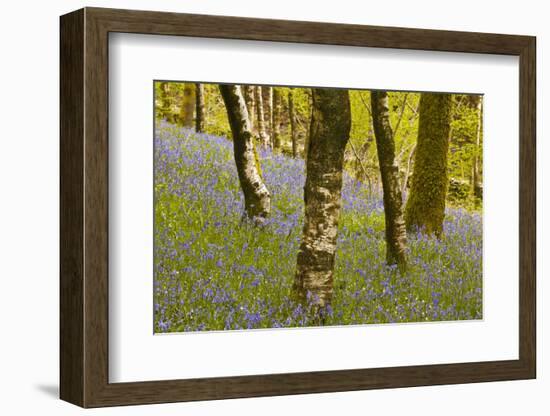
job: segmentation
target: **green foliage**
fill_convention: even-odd
[[[352,124],[350,138],[356,145],[361,146],[366,141],[368,137],[372,137],[372,127],[369,103],[370,103],[370,91],[350,90],[350,99],[352,115]]]
[[[476,145],[477,131],[479,119],[473,95],[453,94],[454,110],[449,147],[448,164],[448,175],[450,181],[470,184],[470,192],[451,193],[447,199],[450,204],[471,209],[479,209],[482,200],[473,196],[473,164],[477,157],[481,186],[483,170],[483,129],[481,129],[480,146]],[[380,185],[379,170],[370,111],[370,90],[350,90],[350,101],[352,113],[352,123],[350,137],[346,151],[345,168],[350,175],[360,180],[373,182],[375,187]],[[408,163],[416,144],[418,133],[418,109],[420,93],[395,91],[388,94],[390,105],[390,122],[395,135],[396,161],[399,167],[401,187],[406,180],[407,170],[410,176],[414,169],[413,163]],[[217,84],[204,84],[206,132],[213,135],[231,137],[231,133],[222,99]],[[155,116],[157,121],[164,119],[176,123],[183,91],[183,82],[165,82],[167,92],[163,94],[161,82],[155,82]],[[298,153],[301,154],[308,136],[311,111],[311,88],[292,87],[294,94],[294,105],[296,114],[298,139]],[[276,87],[281,94],[281,150],[283,154],[292,155],[292,148],[288,102],[289,87]],[[368,178],[364,177],[367,171]]]
[[[480,129],[480,146],[476,143],[479,119],[477,107],[471,105],[471,99],[465,95],[454,95],[454,102],[455,112],[451,126],[452,130],[450,143],[449,158],[449,169],[450,177],[459,180],[469,182],[471,187],[473,179],[472,176],[474,160],[477,156],[480,175],[482,175],[483,169],[483,129]],[[471,204],[475,202],[467,199],[472,199],[471,192],[463,200],[465,204]]]
[[[204,84],[205,108],[206,115],[205,120],[206,120],[205,131],[215,135],[231,137],[231,131],[227,117],[227,115],[223,101],[217,84]]]

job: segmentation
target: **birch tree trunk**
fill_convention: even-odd
[[[196,115],[195,120],[195,128],[197,132],[204,132],[205,126],[205,113],[204,90],[204,86],[200,82],[195,84],[196,107],[195,111]]]
[[[390,122],[388,103],[388,96],[386,91],[371,91],[371,105],[374,130],[383,189],[383,196],[385,220],[386,252],[386,262],[391,265],[396,264],[403,270],[406,266],[406,231],[402,208],[402,195],[399,183],[399,170],[395,158],[395,148],[394,137]]]
[[[295,159],[298,155],[297,130],[296,121],[296,116],[294,102],[294,94],[293,89],[289,89],[288,96],[289,119],[290,125],[290,131],[292,146],[292,154]]]
[[[282,103],[282,99],[280,90],[274,86],[273,91],[273,109],[272,126],[273,134],[272,132],[273,144],[273,149],[277,151],[281,150],[281,123]]]
[[[265,118],[263,101],[262,92],[262,87],[258,86],[253,88],[255,88],[255,99],[257,111],[257,126],[258,134],[260,141],[265,148],[269,145],[268,138],[265,127]]]
[[[333,274],[339,216],[340,216],[344,153],[351,127],[351,111],[348,90],[332,89],[313,89],[313,107],[309,147],[308,151],[306,180],[304,190],[305,216],[302,240],[297,258],[297,266],[294,285],[294,293],[304,303],[310,293],[311,297],[308,301],[320,308],[330,304],[333,291]]]
[[[249,120],[252,132],[257,135],[256,123],[255,122],[254,117],[256,113],[255,102],[255,90],[254,92],[255,87],[250,85],[241,87],[243,92],[249,116]]]
[[[179,116],[179,122],[182,126],[191,128],[194,127],[194,122],[195,99],[195,88],[194,84],[190,83],[185,83],[183,89],[183,96],[182,98]]]
[[[448,179],[447,164],[452,106],[452,96],[448,94],[442,94],[427,93],[421,95],[419,107],[419,123],[417,144],[415,152],[413,175],[411,181],[411,187],[406,207],[405,216],[407,230],[412,231],[416,229],[421,229],[428,234],[434,234],[438,237],[442,236],[446,197],[448,186]]]
[[[261,177],[257,163],[254,145],[254,137],[251,130],[248,112],[245,101],[242,95],[240,87],[235,85],[226,85],[220,84],[219,88],[226,107],[229,122],[233,137],[234,156],[241,188],[243,192],[245,203],[245,210],[244,215],[256,224],[261,225],[270,212],[270,194],[266,186]]]
[[[481,138],[482,124],[482,96],[478,95],[475,102],[477,113],[477,125],[476,134],[475,151],[472,164],[472,182],[471,186],[472,192],[472,196],[480,198],[481,196],[481,188],[480,171],[479,164],[480,166],[479,158]]]
[[[265,131],[266,131],[268,146],[273,147],[272,139],[273,131],[272,119],[273,113],[273,87],[264,86],[261,87],[262,91],[262,98],[264,110]]]

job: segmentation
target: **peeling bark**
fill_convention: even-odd
[[[385,222],[386,248],[386,262],[391,265],[396,264],[402,269],[406,267],[406,231],[402,208],[402,195],[399,183],[399,170],[395,158],[395,149],[394,136],[390,123],[388,103],[388,96],[386,91],[371,91],[371,103],[373,123],[377,147],[377,151],[382,181]]]
[[[405,216],[407,231],[413,231],[421,228],[426,234],[434,234],[438,237],[442,236],[445,211],[445,203],[448,186],[448,179],[447,164],[452,106],[452,96],[448,94],[423,93],[420,98],[419,111],[420,116],[411,187],[406,207]]]
[[[351,127],[351,111],[348,91],[336,89],[313,89],[313,107],[308,151],[306,181],[304,189],[305,215],[302,239],[297,259],[297,267],[293,291],[302,302],[306,302],[308,292],[313,296],[308,300],[319,308],[330,304],[333,290],[333,274],[338,224],[340,214],[344,153]]]
[[[200,83],[196,83],[195,86],[196,107],[195,111],[196,115],[195,120],[195,128],[197,132],[203,132],[205,128],[205,114],[204,91],[204,86]]]
[[[245,209],[244,216],[258,224],[262,224],[270,212],[270,194],[266,186],[261,177],[257,164],[254,143],[254,138],[251,129],[247,108],[239,86],[219,84],[219,88],[226,107],[229,122],[233,137],[234,156],[239,178],[245,201]]]

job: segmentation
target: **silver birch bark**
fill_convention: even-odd
[[[242,91],[244,95],[245,100],[249,116],[249,120],[252,132],[257,136],[256,124],[254,118],[255,113],[256,115],[255,100],[255,87],[248,85],[242,87]]]
[[[226,107],[229,122],[233,137],[234,156],[241,188],[243,192],[245,203],[245,209],[244,216],[251,220],[256,224],[261,225],[270,212],[270,194],[260,174],[256,158],[254,144],[254,138],[251,130],[248,112],[245,101],[242,95],[240,87],[235,85],[226,85],[220,84],[219,88]]]
[[[273,147],[272,137],[273,135],[273,126],[272,122],[273,110],[273,87],[263,86],[262,89],[262,98],[264,110],[265,129],[267,137],[267,142],[270,147]]]
[[[263,146],[267,147],[269,143],[268,138],[265,127],[265,118],[263,101],[262,92],[262,87],[258,86],[253,88],[255,88],[255,98],[257,113],[257,127],[259,139]]]
[[[281,99],[282,99],[280,90],[274,86],[273,91],[273,108],[272,127],[273,149],[279,151],[281,148],[281,120],[282,104]]]
[[[297,266],[294,285],[294,291],[300,301],[305,302],[310,294],[308,301],[320,309],[330,303],[333,291],[333,274],[339,216],[340,216],[344,153],[351,127],[351,111],[348,91],[336,89],[313,89],[312,121],[310,127],[310,137],[308,149],[306,180],[304,190],[305,215],[302,239],[297,259]]]

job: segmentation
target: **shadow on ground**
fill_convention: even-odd
[[[36,390],[37,390],[46,395],[56,399],[59,398],[59,389],[58,385],[48,384],[38,384],[40,385],[35,385]]]

